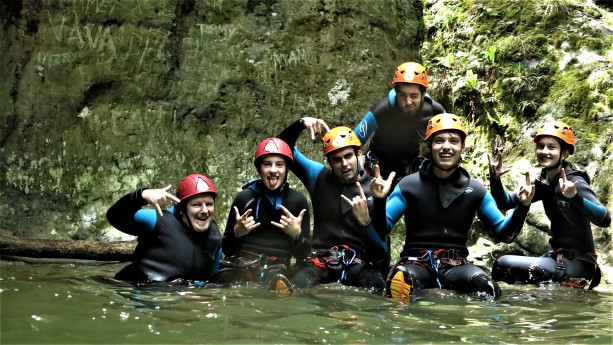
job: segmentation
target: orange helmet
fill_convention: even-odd
[[[444,114],[439,114],[432,117],[427,124],[426,135],[425,139],[428,140],[431,136],[433,134],[440,131],[449,130],[457,130],[461,132],[466,137],[468,133],[463,120],[458,116],[453,114],[447,113],[442,113]]]
[[[559,121],[552,121],[541,125],[538,130],[533,140],[534,143],[537,143],[538,137],[544,135],[548,136],[552,136],[560,139],[570,146],[569,153],[572,155],[575,149],[575,138],[573,129],[567,124],[563,122]]]
[[[341,126],[334,128],[323,136],[323,142],[324,156],[331,152],[348,146],[354,146],[361,150],[362,145],[356,134],[348,127]]]
[[[406,62],[397,67],[396,71],[393,78],[392,83],[394,85],[399,82],[404,83],[412,83],[421,85],[427,88],[428,86],[428,79],[427,75],[426,70],[421,64],[413,62]]]

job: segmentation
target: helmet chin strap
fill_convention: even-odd
[[[556,169],[562,165],[562,155],[561,153],[558,162],[553,166],[544,169],[547,171],[551,171]]]
[[[185,215],[186,222],[182,222],[185,223],[186,223],[187,227],[194,232],[196,232],[191,221],[187,215],[186,206],[187,205],[181,205],[180,209],[179,207],[180,219],[183,220],[183,215]]]

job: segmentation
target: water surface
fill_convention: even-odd
[[[387,299],[360,289],[333,284],[304,290],[289,298],[279,298],[256,286],[246,285],[231,288],[187,286],[136,287],[106,279],[126,265],[117,263],[71,262],[38,260],[31,262],[0,260],[0,344],[37,343],[145,344],[165,343],[182,344],[205,343],[226,344],[293,343],[308,344],[479,343],[491,344],[542,343],[612,344],[613,340],[613,292],[607,288],[600,288],[596,291],[578,290],[556,285],[534,286],[502,285],[503,297],[495,301],[480,300],[477,296],[461,294],[446,290],[420,290],[412,301]]]

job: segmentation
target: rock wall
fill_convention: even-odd
[[[386,95],[395,66],[406,60],[418,60],[424,31],[422,3],[418,0],[375,1],[293,0],[180,1],[162,0],[74,0],[42,1],[14,0],[0,4],[2,23],[0,42],[0,187],[1,234],[40,238],[106,239],[114,237],[104,215],[109,206],[122,195],[143,186],[159,188],[169,184],[176,186],[183,176],[199,171],[212,178],[220,195],[216,207],[216,220],[224,227],[231,201],[245,181],[256,176],[251,160],[257,144],[266,137],[273,136],[299,117],[308,115],[324,118],[331,125],[355,125],[374,102]],[[320,145],[305,140],[301,145],[310,157],[322,158]]]

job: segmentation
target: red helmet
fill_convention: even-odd
[[[293,158],[292,151],[288,145],[282,140],[278,138],[272,137],[273,138],[268,138],[262,141],[258,146],[255,153],[254,164],[257,166],[258,157],[259,158],[265,155],[271,154],[275,154],[280,155],[286,157],[289,161],[293,163]]]
[[[569,152],[572,156],[575,150],[575,138],[573,129],[567,124],[563,122],[559,121],[552,121],[541,125],[538,130],[533,140],[534,143],[537,143],[539,136],[552,136],[562,140],[569,146]]]
[[[199,174],[193,174],[185,177],[180,183],[177,190],[177,197],[182,201],[188,198],[197,194],[209,193],[213,194],[213,197],[216,198],[217,194],[216,190],[213,184],[209,178],[203,175]]]

